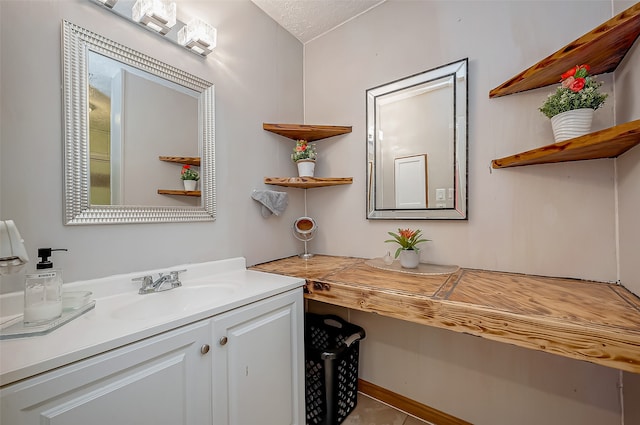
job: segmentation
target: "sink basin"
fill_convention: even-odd
[[[223,299],[228,295],[233,293],[236,289],[236,285],[230,284],[216,284],[212,285],[190,286],[184,286],[161,292],[142,295],[136,295],[134,299],[121,307],[117,308],[111,313],[112,317],[119,319],[132,320],[136,320],[180,314],[191,311],[195,311],[207,306],[216,304],[218,300]]]

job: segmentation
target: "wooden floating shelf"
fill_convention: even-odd
[[[310,188],[331,186],[340,185],[352,184],[353,178],[350,177],[346,178],[328,178],[306,177],[264,177],[264,183],[266,184],[282,186],[286,187],[303,188],[305,189]]]
[[[201,162],[201,161],[200,157],[185,157],[165,156],[158,156],[161,161],[177,163],[195,166],[200,166]]]
[[[263,129],[294,140],[305,140],[309,142],[344,134],[352,132],[352,126],[337,126],[315,125],[289,124],[277,124],[263,123]]]
[[[201,195],[201,191],[196,191],[174,190],[170,190],[158,189],[157,192],[158,194],[171,195],[180,195],[185,196],[200,197]]]
[[[294,140],[305,140],[309,142],[344,134],[352,132],[352,126],[337,126],[315,125],[293,124],[277,124],[263,123],[263,129]],[[351,177],[345,178],[329,178],[307,177],[264,177],[264,183],[266,184],[306,189],[310,188],[352,184],[353,179]]]
[[[490,91],[489,98],[498,97],[559,83],[561,74],[574,66],[582,64],[589,64],[591,68],[591,74],[595,75],[614,71],[640,34],[640,2],[636,4],[544,59]]]
[[[493,169],[541,164],[617,157],[640,143],[640,119],[599,131],[583,136],[556,143],[492,161]]]

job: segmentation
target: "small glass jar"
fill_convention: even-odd
[[[34,326],[48,323],[60,317],[62,313],[62,280],[61,271],[49,269],[49,270],[26,275],[25,285],[24,308],[24,324],[28,326]]]

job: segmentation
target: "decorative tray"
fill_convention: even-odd
[[[64,309],[62,313],[61,317],[43,325],[25,326],[23,320],[23,316],[21,315],[6,323],[0,331],[0,340],[5,339],[45,335],[74,319],[89,311],[95,307],[96,300],[92,300],[83,306],[76,309]]]
[[[401,266],[399,261],[395,260],[390,264],[386,264],[382,258],[373,258],[375,259],[366,260],[365,264],[372,267],[385,270],[420,275],[445,275],[454,273],[460,269],[460,267],[456,265],[442,265],[427,263],[419,263],[418,267],[414,269],[408,269]]]

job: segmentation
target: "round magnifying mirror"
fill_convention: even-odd
[[[300,258],[306,259],[310,258],[314,255],[307,252],[307,241],[311,240],[314,237],[318,227],[314,219],[310,217],[300,217],[295,220],[293,226],[292,226],[294,237],[299,240],[305,242],[305,252],[299,255]]]

